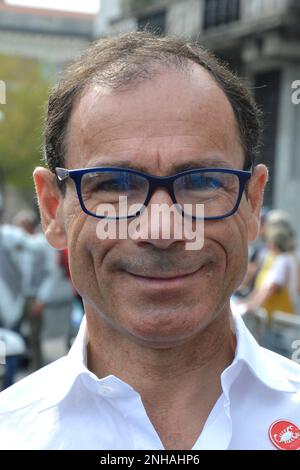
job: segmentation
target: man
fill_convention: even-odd
[[[260,209],[268,171],[264,165],[254,165],[259,135],[258,113],[246,89],[236,78],[199,47],[178,39],[159,38],[146,33],[136,33],[96,42],[65,74],[49,101],[45,149],[48,168],[36,168],[35,178],[44,229],[48,241],[58,249],[68,246],[73,283],[83,298],[86,317],[69,355],[16,385],[1,397],[0,444],[3,448],[66,449],[274,449],[280,433],[293,431],[291,442],[298,445],[297,429],[286,427],[300,425],[300,367],[290,361],[260,349],[239,319],[233,328],[229,297],[243,279],[247,265],[247,244],[257,236]],[[187,219],[195,214],[197,204],[204,205],[205,237],[202,249],[188,251],[186,237],[164,236],[166,220],[144,210],[163,204],[171,206],[177,202]],[[114,209],[120,228],[127,218],[138,221],[133,236],[99,237],[107,204]],[[122,197],[129,200],[128,209],[116,208]],[[111,211],[107,224],[115,222]]]

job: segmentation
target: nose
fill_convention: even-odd
[[[176,243],[184,243],[182,220],[182,215],[174,205],[170,196],[165,189],[158,188],[153,194],[146,209],[139,218],[139,226],[138,235],[136,239],[139,244],[144,243],[150,244],[161,249],[167,249]]]

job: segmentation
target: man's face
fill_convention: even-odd
[[[179,343],[193,337],[215,318],[218,313],[228,307],[231,293],[241,282],[246,268],[248,239],[256,235],[256,222],[260,195],[264,180],[261,175],[259,185],[250,183],[248,201],[244,194],[237,214],[225,219],[205,222],[205,243],[200,251],[186,251],[184,240],[143,239],[135,240],[98,240],[96,230],[99,220],[85,214],[80,207],[73,182],[69,180],[65,197],[60,198],[58,213],[67,237],[72,275],[75,286],[84,298],[87,315],[96,316],[105,324],[136,341],[159,346]],[[67,143],[66,168],[72,169],[92,167],[128,165],[153,175],[162,176],[174,174],[178,169],[216,166],[240,169],[244,168],[244,157],[232,108],[224,94],[205,70],[196,65],[191,67],[189,75],[175,71],[162,71],[155,78],[121,92],[95,87],[88,90],[73,110],[68,130]],[[172,203],[164,189],[157,189],[149,204]],[[153,222],[150,217],[149,232]]]

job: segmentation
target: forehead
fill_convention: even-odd
[[[161,166],[179,158],[201,157],[205,158],[215,156],[219,158],[229,156],[237,161],[231,162],[234,167],[243,159],[237,126],[232,108],[225,94],[206,70],[194,63],[187,72],[175,70],[161,70],[152,78],[122,90],[117,90],[95,85],[89,88],[74,108],[69,123],[67,137],[67,165],[71,168],[100,165],[108,155],[111,160],[125,158],[144,164],[144,158],[150,167],[153,162],[153,170],[159,156]]]

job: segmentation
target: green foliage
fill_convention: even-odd
[[[43,120],[45,104],[54,73],[52,77],[45,78],[43,72],[43,66],[40,62],[19,57],[0,55],[0,79],[6,83],[6,104],[0,106],[2,118],[0,122],[0,165],[5,176],[5,182],[23,189],[32,188],[32,172],[35,166],[39,164],[41,159],[41,150],[43,138]]]

